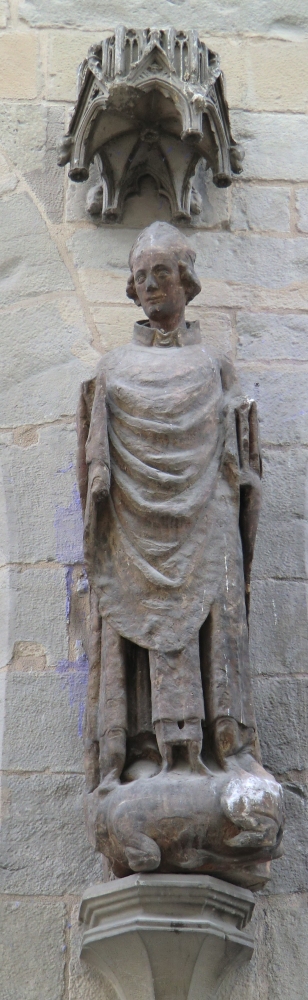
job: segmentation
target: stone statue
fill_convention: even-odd
[[[90,839],[109,859],[115,874],[122,876],[132,871],[209,872],[243,885],[261,885],[268,876],[268,860],[279,853],[282,821],[281,788],[261,766],[249,674],[248,633],[250,575],[260,502],[261,463],[255,402],[243,400],[230,359],[209,356],[197,322],[185,323],[185,306],[201,289],[194,269],[195,253],[180,231],[165,223],[155,223],[141,233],[131,249],[127,295],[143,308],[147,319],[136,322],[132,342],[103,356],[96,378],[83,384],[78,417],[79,485],[84,513],[84,551],[91,592],[89,679],[85,727],[86,777],[86,808]]]

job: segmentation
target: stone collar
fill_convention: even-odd
[[[145,346],[168,347],[178,347],[201,343],[201,337],[199,321],[188,322],[167,333],[159,328],[150,327],[149,322],[145,321],[137,321],[134,326],[132,342]]]

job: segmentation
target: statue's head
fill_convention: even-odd
[[[128,297],[134,300],[136,304],[142,306],[151,323],[156,323],[161,326],[174,323],[174,327],[184,315],[185,305],[200,292],[201,286],[194,270],[195,253],[190,244],[180,232],[170,224],[162,222],[155,222],[141,232],[130,250],[129,261],[131,272],[126,289]]]

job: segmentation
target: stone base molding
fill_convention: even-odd
[[[216,996],[218,988],[230,969],[251,957],[253,949],[252,933],[247,929],[254,907],[254,899],[250,891],[210,876],[153,874],[136,874],[105,884],[95,885],[85,891],[80,908],[80,919],[84,925],[81,956],[91,967],[100,970],[113,987],[121,1000],[208,1000]]]

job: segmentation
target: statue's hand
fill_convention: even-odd
[[[110,488],[110,474],[109,470],[106,466],[99,463],[90,463],[89,480],[89,486],[92,499],[97,503],[107,498]]]
[[[245,468],[241,468],[240,471],[239,478],[240,486],[248,486],[253,487],[261,496],[262,488],[260,476],[251,466],[246,466]]]

